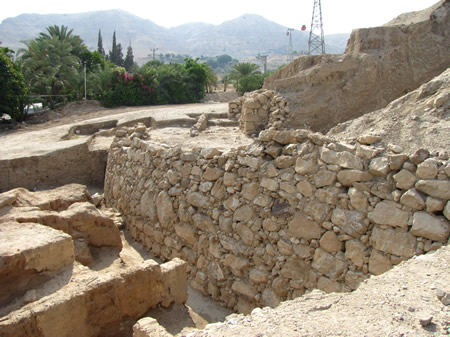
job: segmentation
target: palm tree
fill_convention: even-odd
[[[236,89],[239,90],[239,80],[243,77],[245,77],[251,75],[260,73],[260,71],[258,71],[259,66],[257,64],[251,63],[247,63],[243,62],[245,63],[239,63],[234,65],[232,70],[229,76],[229,79],[236,80]]]
[[[71,41],[71,31],[67,31],[67,27],[63,26],[61,28],[55,26],[46,28],[49,34],[41,33],[39,37],[33,40],[25,42],[26,48],[21,50],[24,74],[32,93],[48,96],[51,107],[54,108],[55,102],[55,97],[68,93],[78,76],[79,58],[72,53],[73,49]]]

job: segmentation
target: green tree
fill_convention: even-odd
[[[71,35],[72,31],[63,26],[59,27],[55,26],[47,27],[47,33],[41,33],[38,38],[25,42],[26,48],[19,51],[24,54],[21,57],[25,79],[32,93],[38,95],[44,95],[48,98],[51,108],[54,108],[56,101],[76,88],[79,76],[80,60],[79,56],[86,48],[79,37]]]
[[[262,88],[264,81],[265,76],[261,74],[250,74],[252,75],[245,76],[240,79],[239,93],[244,94],[242,93],[254,91]]]
[[[218,78],[213,69],[210,65],[206,65],[206,69],[207,79],[206,86],[207,92],[212,92],[213,88],[216,88],[217,86]]]
[[[12,61],[12,57],[13,51],[4,47],[0,47],[0,116],[4,113],[8,114],[13,118],[17,120],[23,120],[24,116],[23,113],[26,101],[27,90],[22,72],[20,70],[20,66]]]
[[[233,66],[233,70],[231,72],[228,78],[236,81],[236,90],[240,91],[239,88],[239,82],[242,77],[244,77],[260,73],[258,70],[259,66],[257,64],[251,63],[238,63]]]
[[[129,72],[132,70],[134,64],[134,60],[133,51],[131,45],[131,43],[127,49],[127,52],[123,65],[125,69]]]
[[[101,30],[99,30],[98,37],[98,43],[97,52],[104,57],[105,55],[105,51],[103,47],[102,37],[101,32]]]
[[[223,67],[228,64],[232,62],[232,57],[229,55],[224,54],[224,55],[217,56],[217,61],[219,65],[219,66]]]
[[[115,30],[113,34],[112,45],[112,49],[109,53],[109,60],[113,63],[119,66],[123,66],[123,56],[121,43],[117,44],[116,38],[116,34]]]
[[[186,58],[185,61],[185,68],[189,76],[187,84],[188,96],[194,102],[198,102],[204,97],[208,80],[208,73],[206,64],[198,63],[198,59]]]

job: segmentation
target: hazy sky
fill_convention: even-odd
[[[149,0],[145,1],[101,0],[54,1],[44,0],[14,0],[3,3],[0,13],[0,21],[6,18],[16,16],[23,13],[32,13],[45,14],[54,13],[61,14],[120,8],[138,16],[152,21],[161,26],[171,27],[190,22],[201,22],[217,24],[236,18],[243,14],[250,13],[261,15],[267,19],[291,28],[298,29],[304,24],[309,28],[311,21],[312,11],[314,0],[299,0],[295,1],[273,0],[227,0],[223,1],[201,0]],[[438,0],[321,0],[325,34],[348,32],[355,28],[379,26],[389,21],[401,13],[424,9],[438,2]]]

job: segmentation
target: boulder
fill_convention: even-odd
[[[425,212],[416,212],[413,216],[413,225],[411,229],[411,233],[416,236],[420,236],[435,241],[446,241],[450,234],[450,222],[443,217],[436,217],[429,214]]]

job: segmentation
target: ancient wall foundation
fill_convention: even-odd
[[[337,143],[322,135],[305,130],[263,130],[254,144],[224,152],[214,148],[195,148],[191,151],[152,142],[144,125],[117,133],[110,152],[105,181],[105,197],[108,206],[115,207],[125,215],[127,227],[135,239],[141,242],[157,256],[165,260],[179,257],[188,262],[188,269],[191,285],[237,311],[248,312],[255,306],[275,306],[283,300],[295,298],[314,288],[330,291],[350,291],[371,275],[378,275],[412,256],[433,250],[447,243],[450,231],[450,164],[448,158],[422,149],[413,154],[397,153],[377,146],[378,136],[362,136],[352,143]]]
[[[66,184],[77,183],[93,186],[101,186],[104,179],[104,175],[108,153],[107,150],[91,151],[87,142],[76,145],[41,155],[22,157],[12,159],[0,160],[0,193],[20,186],[28,189],[56,187]]]

